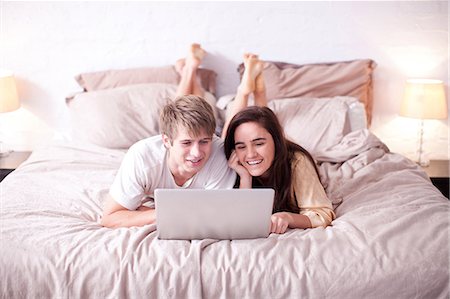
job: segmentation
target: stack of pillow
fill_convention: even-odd
[[[366,120],[370,125],[372,106],[372,74],[376,64],[370,59],[341,62],[297,65],[279,62],[265,62],[264,74],[269,105],[278,116],[289,138],[305,147],[313,153],[336,143],[346,134],[357,127],[366,127]],[[75,79],[85,91],[67,99],[71,117],[72,137],[78,141],[91,143],[108,148],[126,149],[139,140],[159,133],[159,114],[163,105],[174,98],[180,77],[173,66],[118,70],[112,70],[80,74]],[[219,107],[215,98],[216,72],[206,69],[200,69],[199,74],[202,86],[206,89],[206,99],[214,108],[219,124],[223,123],[225,105]],[[348,114],[352,107],[358,107],[363,117],[359,117],[360,125],[351,124],[352,116]],[[238,69],[241,75],[244,69],[242,63]]]

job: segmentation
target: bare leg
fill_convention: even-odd
[[[244,63],[245,69],[242,78],[241,82],[237,89],[237,93],[234,100],[228,109],[226,119],[227,117],[222,133],[222,138],[225,138],[228,125],[230,121],[236,113],[247,107],[248,103],[249,94],[254,93],[256,102],[256,88],[258,88],[258,97],[259,102],[262,102],[262,94],[263,92],[265,97],[265,91],[264,82],[257,82],[257,78],[261,76],[262,71],[263,67],[263,62],[259,60],[258,56],[254,54],[244,54]]]
[[[205,92],[201,84],[200,79],[197,75],[196,75],[194,79],[192,89],[192,93],[195,95],[201,96],[203,97]],[[193,44],[191,48],[195,57],[199,62],[198,66],[201,62],[206,54],[206,52],[204,49],[203,50],[199,44]]]
[[[263,107],[267,106],[268,104],[266,93],[265,83],[264,81],[263,72],[261,71],[259,75],[256,77],[254,95],[255,105]]]
[[[189,49],[187,57],[185,59],[181,59],[176,62],[175,67],[177,71],[180,75],[181,79],[178,85],[176,95],[179,96],[190,94],[192,94],[200,96],[204,96],[204,91],[197,76],[197,70],[203,58],[207,53],[201,48],[199,44],[192,44]]]

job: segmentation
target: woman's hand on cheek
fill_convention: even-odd
[[[237,156],[235,151],[233,151],[230,156],[229,160],[228,161],[228,166],[234,170],[239,175],[241,183],[241,188],[251,188],[252,177],[250,173],[248,171],[240,162]]]
[[[277,212],[279,213],[274,213],[271,217],[271,233],[274,233],[281,234],[285,233],[290,224],[292,223],[293,219],[290,213],[284,212]]]

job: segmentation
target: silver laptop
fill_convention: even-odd
[[[162,239],[177,239],[182,240],[205,239],[242,239],[265,238],[270,234],[270,219],[272,212],[274,197],[274,189],[223,189],[215,190],[193,189],[156,189],[155,194],[155,203],[158,237]]]

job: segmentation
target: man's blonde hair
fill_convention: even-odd
[[[185,95],[179,97],[165,105],[161,112],[160,119],[160,127],[161,133],[167,135],[172,141],[177,135],[177,130],[180,126],[186,128],[188,132],[194,136],[197,136],[204,132],[209,135],[213,135],[215,131],[216,123],[211,105],[201,97],[194,95]]]

